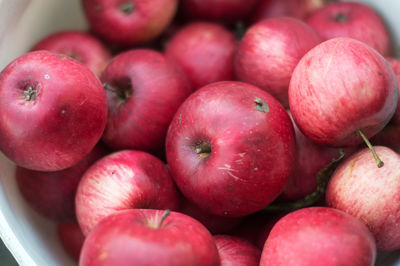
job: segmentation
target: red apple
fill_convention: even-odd
[[[67,55],[77,60],[88,67],[90,69],[99,77],[101,73],[110,59],[111,59],[111,55],[107,48],[102,44],[100,40],[89,34],[84,32],[76,31],[62,31],[51,34],[36,44],[31,50],[48,50],[57,53]]]
[[[376,167],[368,149],[364,149],[350,157],[337,168],[331,179],[327,189],[326,199],[329,206],[342,210],[358,218],[366,224],[375,237],[379,251],[392,251],[400,248],[400,200],[399,196],[400,186],[400,155],[388,148],[380,146],[375,146],[375,150],[380,158],[386,163],[381,169]]]
[[[399,89],[400,89],[400,61],[399,59],[391,58],[387,58],[387,60],[391,66],[396,76]],[[391,122],[396,125],[400,125],[400,104],[397,104],[397,107],[392,119]]]
[[[78,262],[80,254],[85,238],[79,226],[76,222],[71,223],[63,224],[58,224],[57,229],[58,236],[64,249],[74,260]]]
[[[107,152],[102,146],[96,145],[94,149],[83,159],[75,165],[69,168],[60,171],[50,172],[44,172],[31,170],[20,167],[16,167],[16,178],[19,190],[26,201],[33,209],[43,216],[59,222],[67,222],[75,220],[75,197],[78,184],[86,170],[97,160],[104,156]]]
[[[144,43],[150,41],[162,33],[172,20],[177,8],[178,0],[154,0],[150,1],[134,0],[82,0],[83,9],[93,31],[100,36],[110,42],[124,46],[130,46]]]
[[[288,214],[276,223],[272,229],[263,249],[262,253],[260,266],[265,266],[269,265],[280,266],[294,265],[301,266],[317,265],[342,266],[359,266],[374,265],[376,254],[376,246],[372,235],[361,221],[341,211],[330,208],[322,207],[312,207],[298,210]]]
[[[306,18],[310,14],[316,10],[322,7],[326,4],[326,0],[270,0],[261,0],[256,6],[253,13],[250,18],[253,23],[256,23],[264,19],[275,17],[286,16],[302,19]]]
[[[115,149],[135,149],[153,151],[163,148],[167,131],[172,118],[179,106],[192,91],[184,74],[171,63],[160,53],[145,49],[138,49],[124,52],[116,56],[109,64],[102,74],[101,78],[107,94],[109,114],[106,128],[103,137],[105,143]]]
[[[83,266],[122,265],[158,265],[181,266],[220,266],[218,252],[215,243],[211,235],[204,226],[192,218],[183,214],[172,212],[168,215],[165,211],[157,210],[149,210],[135,209],[133,210],[121,211],[104,219],[86,238],[81,254],[79,265]]]
[[[294,201],[299,200],[312,193],[317,189],[317,174],[321,169],[325,167],[335,158],[339,157],[339,149],[335,148],[332,148],[315,143],[305,136],[298,128],[296,124],[292,120],[296,138],[296,159],[293,172],[289,179],[287,184],[279,199],[286,201]],[[352,151],[348,147],[345,152],[346,156],[354,151]],[[290,111],[288,112],[290,117],[291,117]]]
[[[288,87],[292,73],[297,64],[306,52],[321,42],[321,39],[313,29],[303,22],[293,18],[283,17],[264,20],[252,26],[248,29],[241,42],[235,56],[235,73],[239,80],[252,84],[268,92],[278,99],[284,107],[288,107]]]
[[[391,68],[385,59],[373,49],[365,44],[356,40],[348,38],[336,38],[324,42],[309,51],[300,61],[295,69],[290,83],[289,94],[290,107],[294,120],[301,131],[314,142],[335,146],[356,145],[363,141],[359,134],[361,130],[368,139],[381,130],[390,120],[396,108],[398,99],[398,91],[396,78]]]
[[[105,93],[98,78],[87,67],[64,55],[56,54],[46,51],[34,51],[26,54],[11,62],[0,74],[0,150],[10,159],[22,167],[40,171],[57,171],[73,166],[90,152],[99,140],[105,127],[107,116],[107,103]]]
[[[372,143],[376,146],[384,146],[389,148],[397,152],[398,153],[400,153],[400,125],[396,124],[393,123],[393,119],[392,118],[392,122],[387,125],[387,126],[371,139],[371,143]]]
[[[166,146],[167,161],[174,179],[184,196],[206,211],[220,216],[237,217],[256,212],[269,204],[282,192],[293,167],[295,152],[294,134],[290,119],[285,111],[281,106],[272,96],[258,88],[242,82],[226,81],[211,84],[202,88],[190,96],[179,108],[171,124],[167,135]]]
[[[215,243],[217,247],[220,259],[221,266],[259,266],[260,256],[261,258],[261,252],[259,249],[248,242],[236,237],[227,235],[216,235],[214,237]]]
[[[88,234],[94,226],[107,216],[120,210],[136,208],[171,209],[173,210],[178,208],[178,193],[166,166],[158,159],[151,155],[140,151],[127,150],[114,153],[105,157],[98,161],[86,171],[79,184],[76,196],[76,212],[77,218],[84,235]]]
[[[207,212],[203,210],[199,207],[188,200],[184,199],[180,205],[179,212],[190,216],[200,222],[213,234],[220,234],[227,233],[240,223],[242,219],[240,218],[225,217],[212,214]]]
[[[249,13],[258,0],[200,0],[181,0],[181,9],[183,16],[189,19],[194,20],[209,20],[222,22],[226,23],[233,22],[237,21],[246,17]]]
[[[233,34],[221,26],[211,23],[198,22],[187,25],[177,32],[167,45],[166,54],[167,57],[178,64],[186,74],[194,89],[198,89],[210,83],[214,82],[234,79],[233,59],[236,46],[236,42]]]
[[[326,40],[338,37],[349,37],[363,42],[375,49],[384,56],[387,56],[391,54],[391,45],[389,35],[381,18],[372,8],[362,3],[348,2],[338,2],[336,3],[331,3],[313,13],[306,21],[312,27]]]

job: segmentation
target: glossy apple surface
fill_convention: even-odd
[[[150,41],[162,33],[172,20],[177,8],[178,0],[155,0],[151,1],[133,0],[83,0],[82,4],[85,15],[88,20],[92,30],[101,37],[112,43],[123,46],[130,46],[144,43]]]
[[[104,90],[95,74],[85,66],[65,55],[55,54],[48,51],[36,51],[22,55],[7,66],[0,74],[0,150],[18,165],[25,168],[41,171],[56,171],[70,167],[77,163],[87,155],[99,141],[105,127],[107,116],[107,103]]]
[[[374,238],[363,223],[354,217],[341,211],[332,208],[320,207],[312,207],[298,210],[290,213],[278,221],[272,229],[263,248],[260,266],[272,265],[277,266],[295,265],[302,266],[310,265],[351,266],[370,266],[374,265],[376,254],[376,248]]]
[[[85,65],[95,73],[99,78],[107,63],[108,63],[111,58],[111,54],[103,43],[95,37],[87,33],[79,31],[61,31],[50,35],[37,43],[31,50],[47,50],[56,53],[67,55],[77,60],[81,63]]]
[[[174,210],[178,208],[179,200],[178,193],[167,168],[159,159],[145,152],[129,150],[124,150],[109,155],[98,161],[86,171],[79,184],[76,196],[76,214],[83,233],[86,235],[103,219],[107,216],[120,210],[136,208],[169,209]]]
[[[398,196],[400,189],[400,156],[395,152],[387,147],[379,146],[374,146],[375,150],[380,158],[386,163],[381,169],[376,167],[374,159],[367,148],[360,151],[349,158],[340,165],[332,176],[329,184],[327,190],[326,198],[328,205],[346,212],[358,218],[366,224],[376,239],[378,250],[383,251],[392,251],[400,248],[400,225],[399,221],[400,213],[400,201]]]
[[[214,241],[211,235],[204,226],[192,218],[183,214],[172,212],[163,219],[164,210],[149,210],[135,209],[120,212],[110,216],[103,220],[87,237],[84,243],[80,259],[79,265],[83,266],[122,265],[158,265],[181,266],[216,266],[220,265],[218,252]]]
[[[375,10],[363,3],[347,2],[337,2],[335,3],[331,3],[313,13],[306,21],[313,28],[326,40],[338,37],[347,37],[356,39],[363,42],[377,50],[381,54],[388,57],[391,53],[391,45],[389,35],[382,19]]]
[[[271,203],[282,191],[292,170],[295,153],[295,145],[293,128],[289,117],[281,105],[270,95],[261,89],[245,83],[228,81],[214,83],[204,87],[193,94],[182,104],[171,123],[167,136],[166,145],[167,159],[171,174],[184,196],[206,211],[222,216],[235,217],[247,215],[256,212]]]
[[[106,128],[102,138],[106,144],[115,149],[134,149],[150,151],[155,151],[163,148],[168,127],[176,111],[182,102],[188,97],[192,90],[184,74],[162,54],[158,52],[146,49],[137,49],[124,52],[114,57],[101,76],[101,80],[106,90],[109,114]]]
[[[294,69],[304,54],[321,42],[321,38],[310,26],[299,20],[287,17],[280,17],[264,20],[251,26],[246,32],[242,39],[235,55],[235,59],[234,63],[236,76],[241,81],[252,84],[266,91],[278,99],[284,107],[288,107],[288,90],[290,79]]]
[[[221,263],[221,266],[259,266],[259,263],[261,255],[261,251],[256,247],[246,241],[236,237],[228,235],[216,235],[212,238],[214,238],[218,251]]]
[[[397,81],[392,69],[384,58],[376,51],[362,42],[348,38],[336,38],[324,42],[309,51],[300,61],[294,70],[289,89],[289,99],[290,109],[294,119],[300,130],[309,138],[315,142],[333,146],[355,146],[363,141],[357,130],[361,130],[368,139],[381,130],[391,119],[397,106],[398,94]]]

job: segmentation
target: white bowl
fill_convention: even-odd
[[[59,242],[55,230],[55,225],[37,214],[28,207],[22,198],[18,190],[14,176],[15,165],[0,153],[0,236],[15,258],[20,265],[38,266],[51,265],[74,265],[73,261],[66,255]],[[31,48],[33,44],[52,32],[65,29],[87,29],[87,23],[83,15],[79,0],[0,0],[0,16],[1,20],[0,27],[0,69],[4,68],[8,63]],[[400,0],[365,0],[359,2],[365,2],[376,8],[384,17],[391,31],[396,54],[400,56]],[[379,254],[377,265],[400,265],[400,251],[395,253]]]

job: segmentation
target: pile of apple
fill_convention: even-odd
[[[67,31],[55,33],[36,44],[30,51],[9,64],[0,74],[0,151],[17,164],[16,177],[22,196],[40,214],[59,223],[58,232],[65,249],[83,265],[373,265],[378,251],[400,250],[400,108],[398,104],[398,82],[400,61],[391,57],[391,42],[381,17],[370,7],[357,3],[304,0],[175,0],[83,0],[82,4],[92,32]]]

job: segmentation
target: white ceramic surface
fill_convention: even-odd
[[[40,217],[28,207],[19,194],[14,177],[14,165],[0,153],[0,236],[13,254],[20,265],[37,266],[74,265],[72,261],[63,251],[57,239],[54,224]],[[80,0],[0,0],[0,69],[7,65],[10,61],[27,51],[37,41],[52,32],[64,29],[86,29],[87,25],[80,6]],[[384,17],[391,30],[396,54],[400,56],[400,0],[367,0],[359,2],[365,2],[376,8]],[[377,265],[400,265],[400,253],[379,254]]]

